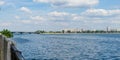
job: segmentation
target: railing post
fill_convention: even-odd
[[[11,60],[11,46],[12,42],[10,41],[8,41],[7,50],[7,60]]]
[[[4,44],[3,37],[4,36],[0,35],[0,60],[4,60]]]
[[[8,45],[7,47],[8,43],[8,42],[5,36],[3,36],[4,46],[4,53],[3,51],[4,55],[4,60],[7,60],[7,55],[8,51],[7,53],[8,48],[7,50]]]

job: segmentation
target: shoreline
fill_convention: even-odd
[[[120,34],[120,33],[39,33],[42,34]]]
[[[60,35],[65,34],[120,34],[120,33],[40,33],[37,35],[42,34],[49,34],[54,35],[54,34],[58,35],[62,34]],[[22,34],[19,33],[15,35],[17,35],[28,34],[30,34],[28,33],[22,33]],[[31,34],[38,34],[36,33],[30,33]],[[13,32],[13,34],[14,34],[14,33]]]

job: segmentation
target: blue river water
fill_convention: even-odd
[[[22,53],[25,58],[25,60],[120,60],[120,34],[22,34],[20,35],[15,35],[13,39],[16,43],[17,44],[17,48],[21,51],[22,51]]]

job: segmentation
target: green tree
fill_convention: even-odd
[[[14,37],[13,36],[12,32],[7,29],[3,29],[0,33],[8,38]]]
[[[45,33],[45,31],[43,30],[39,30],[35,31],[36,34]]]
[[[70,29],[69,31],[68,29],[67,33],[71,33]]]

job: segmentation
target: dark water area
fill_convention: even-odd
[[[22,51],[22,53],[26,60],[120,60],[120,34],[23,34],[19,35],[15,35],[13,39],[16,43],[17,44],[17,48],[21,51]]]

